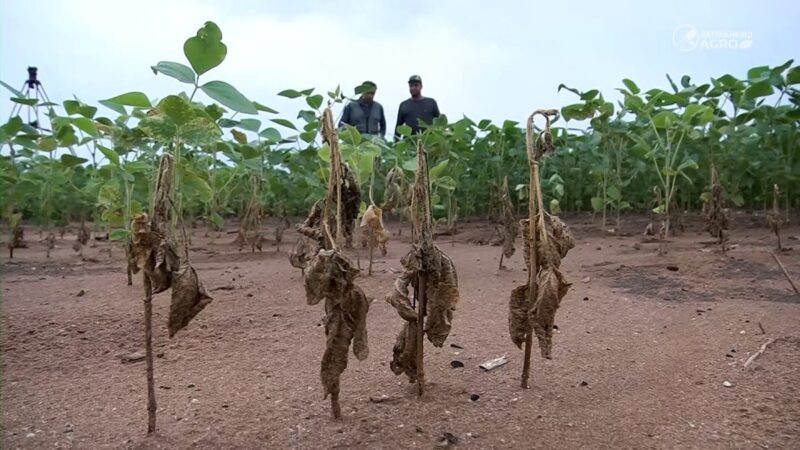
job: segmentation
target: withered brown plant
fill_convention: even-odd
[[[338,146],[338,137],[334,128],[330,108],[326,108],[323,114],[323,135],[330,148],[330,176],[325,199],[314,204],[307,218],[298,228],[302,236],[290,257],[292,264],[303,268],[305,289],[308,304],[314,305],[325,299],[325,320],[326,348],[321,361],[320,377],[324,390],[324,398],[330,396],[332,414],[335,419],[341,418],[341,407],[339,401],[341,375],[347,367],[347,356],[351,343],[357,359],[362,360],[368,357],[368,346],[366,318],[370,302],[354,281],[359,271],[339,248],[343,239],[349,234],[352,243],[352,228],[355,223],[352,210],[354,198],[360,203],[360,193],[354,196],[353,189],[359,189],[355,179],[342,161]],[[335,203],[335,217],[330,216]],[[355,214],[359,211],[356,205]]]
[[[182,220],[181,225],[183,245],[183,253],[178,257],[171,219],[174,166],[172,156],[165,152],[161,157],[155,188],[151,202],[151,214],[141,213],[133,217],[131,224],[132,240],[131,244],[132,262],[132,270],[135,274],[142,270],[144,294],[145,351],[146,355],[148,398],[148,434],[155,432],[156,416],[156,402],[154,384],[152,344],[152,295],[172,288],[168,328],[170,338],[186,325],[213,300],[206,292],[189,260],[188,241]]]
[[[527,120],[526,142],[530,173],[529,218],[520,222],[525,243],[524,256],[529,276],[527,284],[513,289],[509,303],[509,329],[512,341],[520,348],[524,345],[524,360],[521,384],[523,388],[528,388],[532,340],[534,333],[539,343],[542,357],[551,358],[553,323],[556,311],[569,286],[560,270],[561,259],[575,244],[568,227],[558,217],[547,215],[544,208],[540,183],[539,168],[540,158],[555,151],[550,133],[550,117],[557,115],[557,110],[537,110]],[[542,115],[545,119],[545,127],[535,139],[533,121],[536,115]],[[545,215],[549,218],[549,231],[545,221]]]
[[[405,373],[411,383],[417,382],[418,395],[423,395],[425,386],[424,365],[424,335],[435,347],[441,347],[449,334],[456,305],[459,301],[458,280],[454,263],[433,242],[432,222],[427,157],[421,141],[417,148],[418,166],[411,199],[412,237],[415,242],[411,251],[400,260],[404,270],[396,280],[392,292],[385,298],[397,311],[404,322],[393,349],[393,358],[390,368],[397,375]],[[409,295],[409,289],[413,285],[413,302]]]

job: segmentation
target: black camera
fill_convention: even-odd
[[[36,67],[28,67],[27,72],[28,70],[28,79],[26,82],[29,88],[34,88],[40,84],[40,83],[37,78],[38,72],[38,68]]]

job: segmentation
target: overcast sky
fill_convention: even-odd
[[[52,100],[59,102],[75,96],[90,103],[128,91],[142,91],[155,98],[186,89],[180,82],[153,74],[149,66],[163,59],[186,63],[181,46],[208,19],[220,25],[229,54],[223,64],[202,77],[207,81],[218,79],[231,83],[250,98],[273,107],[293,120],[298,104],[275,95],[285,88],[332,90],[339,84],[349,92],[364,79],[378,83],[376,100],[384,104],[391,134],[399,102],[408,97],[407,80],[410,74],[420,74],[424,82],[423,95],[435,98],[451,120],[462,118],[522,121],[533,108],[562,106],[574,102],[574,94],[556,91],[560,82],[583,90],[598,88],[612,100],[623,77],[631,78],[644,88],[668,88],[665,72],[677,79],[687,73],[700,82],[727,73],[743,78],[749,67],[765,64],[774,66],[793,58],[800,61],[800,4],[790,0],[769,2],[737,1],[600,2],[472,1],[282,1],[250,0],[240,1],[162,0],[112,1],[0,0],[0,79],[18,88],[26,80],[26,66],[38,65],[40,78]],[[0,118],[7,119],[12,103],[0,101]],[[735,49],[710,48],[721,45],[740,47]],[[712,33],[728,33],[723,39]]]

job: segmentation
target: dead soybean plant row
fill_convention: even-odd
[[[188,244],[183,222],[179,217],[183,237],[183,253],[178,256],[177,245],[171,223],[174,164],[172,156],[164,152],[160,161],[155,189],[152,197],[150,215],[141,212],[131,220],[133,261],[132,272],[137,273],[141,270],[144,290],[144,316],[146,365],[148,404],[148,435],[156,430],[156,406],[152,344],[152,303],[153,295],[172,288],[168,326],[170,339],[183,328],[213,300],[206,292],[189,260]]]
[[[370,301],[354,281],[359,271],[340,249],[343,239],[352,242],[352,233],[360,202],[360,192],[352,172],[342,161],[338,146],[338,137],[334,128],[330,108],[326,108],[323,114],[323,136],[330,148],[330,175],[325,199],[315,203],[304,223],[298,226],[302,245],[296,246],[290,259],[295,267],[300,266],[304,274],[304,283],[308,305],[314,305],[325,299],[325,320],[326,348],[322,358],[320,374],[324,392],[324,398],[331,397],[332,416],[337,420],[342,416],[339,400],[340,378],[347,366],[350,344],[357,359],[364,360],[369,355],[366,321]],[[330,216],[335,203],[335,217]]]
[[[728,239],[729,220],[724,205],[723,191],[715,165],[712,162],[710,171],[711,187],[711,192],[703,206],[703,211],[706,229],[712,237],[717,238],[723,254],[726,252],[726,243]]]
[[[557,115],[557,110],[536,110],[528,119],[527,125],[526,142],[530,173],[529,206],[529,218],[520,222],[525,243],[524,257],[529,275],[527,284],[515,288],[512,292],[509,304],[509,330],[512,341],[521,349],[524,341],[524,360],[521,387],[528,389],[529,385],[531,351],[533,335],[535,332],[543,358],[551,359],[553,322],[556,311],[569,286],[559,268],[561,260],[575,244],[569,228],[556,216],[548,215],[550,230],[547,229],[539,175],[539,163],[543,156],[553,152],[554,148],[550,131],[550,117]],[[544,129],[534,140],[534,128],[533,121],[536,115],[542,115],[546,122]]]
[[[452,260],[433,243],[432,221],[427,156],[422,143],[418,142],[417,154],[418,164],[411,200],[412,239],[416,242],[412,248],[401,260],[404,272],[395,280],[393,291],[385,298],[397,311],[404,322],[393,349],[393,358],[389,368],[397,375],[405,373],[411,383],[417,382],[418,396],[422,396],[425,388],[424,361],[424,335],[435,347],[441,347],[449,334],[456,304],[459,300],[457,273]],[[409,286],[413,286],[413,304],[409,296]]]

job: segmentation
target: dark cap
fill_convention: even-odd
[[[408,82],[409,84],[413,82],[423,83],[422,82],[422,80],[420,76],[418,75],[412,75],[411,77],[410,75]]]
[[[375,83],[372,81],[367,80],[362,83],[362,86],[369,86],[376,89],[377,87],[376,83]]]

